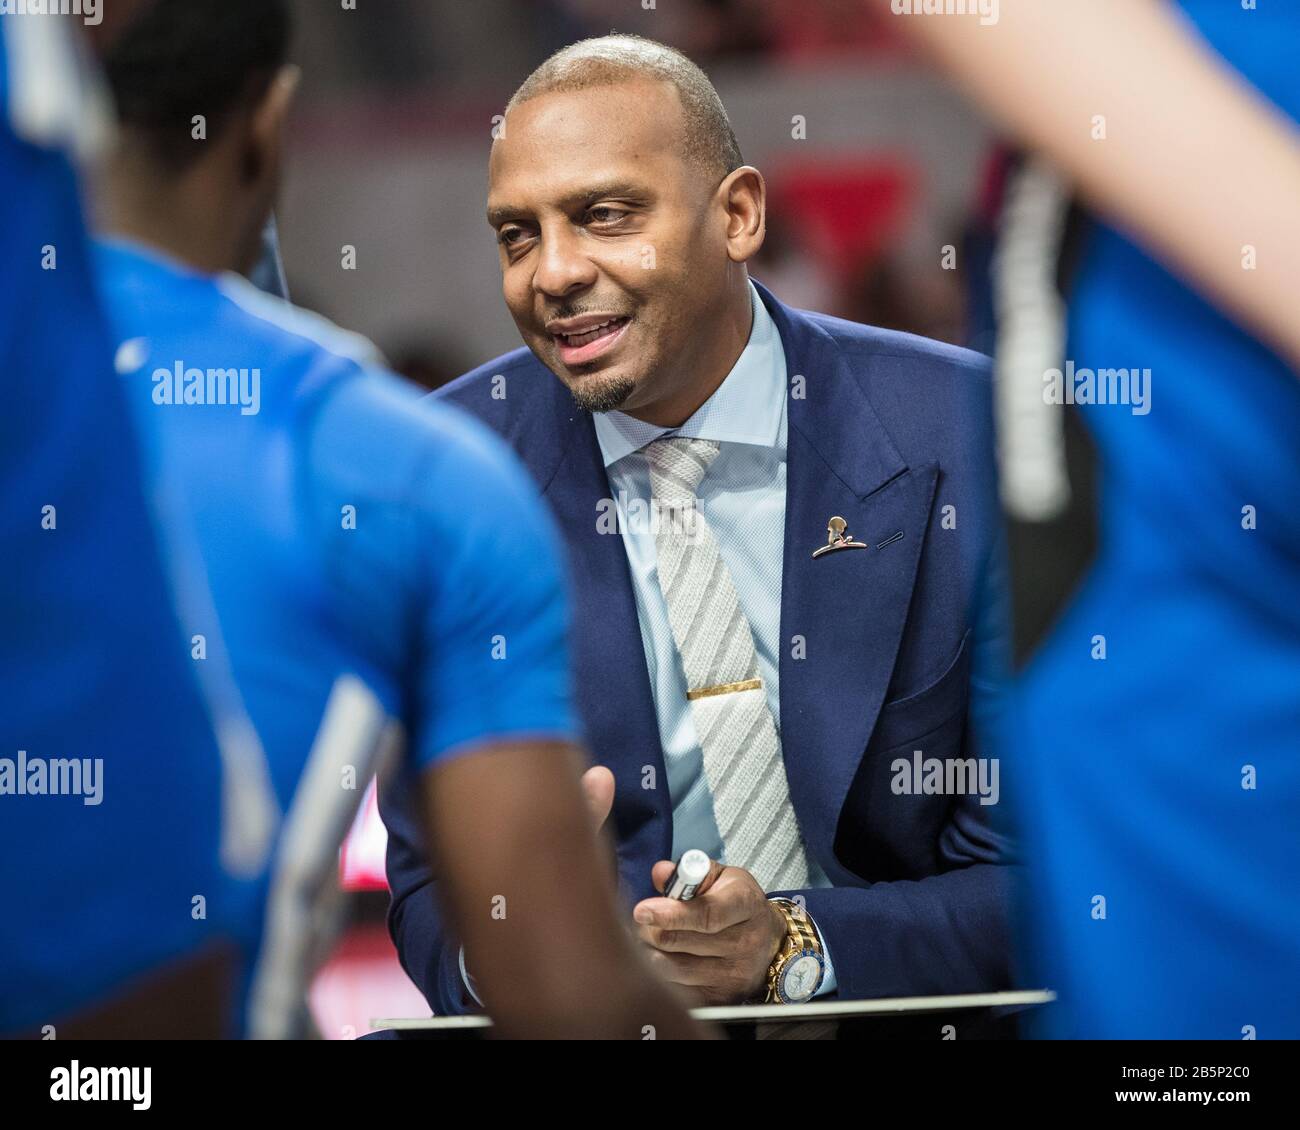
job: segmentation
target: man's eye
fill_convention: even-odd
[[[599,224],[617,222],[627,215],[626,211],[609,206],[597,206],[588,210],[587,216],[589,221]]]
[[[498,240],[502,245],[511,246],[519,242],[525,234],[522,229],[516,228],[503,228],[498,233]]]

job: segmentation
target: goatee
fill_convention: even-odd
[[[575,402],[580,409],[593,413],[602,413],[618,409],[628,399],[635,387],[635,380],[630,375],[606,380],[589,380],[576,386],[570,385],[569,389]]]

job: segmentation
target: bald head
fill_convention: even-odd
[[[613,35],[579,41],[555,53],[530,74],[508,102],[507,113],[516,106],[546,94],[570,92],[640,80],[665,82],[674,89],[683,111],[685,157],[720,180],[744,163],[724,106],[706,74],[682,53],[655,41],[632,35]]]
[[[496,233],[505,300],[526,345],[567,386],[582,409],[598,413],[616,409],[664,427],[679,427],[726,377],[749,338],[753,310],[746,263],[763,244],[766,191],[761,172],[743,163],[725,112],[709,80],[680,53],[636,36],[611,36],[578,43],[554,55],[525,81],[507,107],[505,126],[494,139],[489,160],[487,219]]]

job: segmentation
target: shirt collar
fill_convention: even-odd
[[[594,414],[595,430],[606,468],[666,434],[776,448],[781,441],[781,424],[785,401],[785,358],[780,336],[757,291],[750,282],[753,319],[749,340],[729,374],[706,402],[677,429],[656,426],[618,411]]]

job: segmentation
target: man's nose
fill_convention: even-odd
[[[582,237],[567,224],[557,224],[542,233],[540,253],[533,279],[533,289],[549,297],[562,298],[591,286],[596,280],[596,267],[584,252]]]

